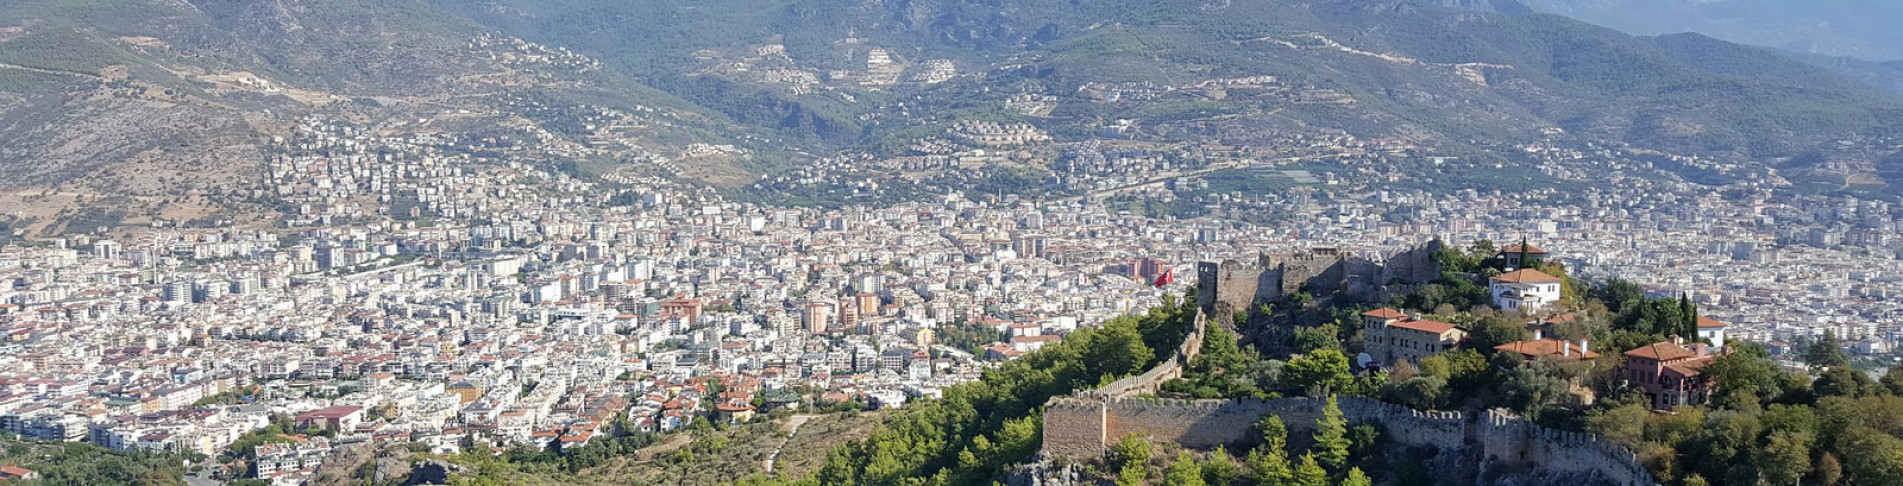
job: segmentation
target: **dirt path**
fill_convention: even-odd
[[[783,449],[796,437],[799,430],[803,425],[812,419],[820,416],[818,415],[796,415],[791,417],[788,423],[789,429],[786,437],[779,446],[778,445],[762,464],[768,476],[771,476],[775,474],[774,466]]]

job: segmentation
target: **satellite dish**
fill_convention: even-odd
[[[1364,369],[1370,368],[1375,361],[1369,353],[1359,353],[1356,359],[1357,366]]]

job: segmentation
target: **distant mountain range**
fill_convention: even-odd
[[[456,112],[463,122],[429,127],[475,138],[498,127],[532,124],[577,144],[596,143],[570,108],[585,105],[660,115],[628,135],[650,152],[672,153],[690,142],[736,145],[752,159],[699,161],[668,174],[729,187],[845,150],[889,157],[963,119],[1025,123],[1065,140],[1084,140],[1120,119],[1151,142],[1267,147],[1294,137],[1333,137],[1333,133],[1448,152],[1492,153],[1560,132],[1573,141],[1620,143],[1657,151],[1779,162],[1848,138],[1879,140],[1903,125],[1903,98],[1871,85],[1886,78],[1871,69],[1827,71],[1787,54],[1691,34],[1640,38],[1558,16],[1529,13],[1509,0],[1100,0],[432,0],[393,2],[362,0],[22,0],[0,3],[0,179],[17,188],[79,181],[98,191],[155,195],[237,187],[254,180],[273,140],[304,115],[319,114],[369,122]],[[561,105],[529,113],[518,102],[524,92]],[[1043,111],[1022,108],[1025,98],[1049,105]]]
[[[1560,14],[1642,35],[1696,32],[1735,42],[1776,47],[1797,52],[1852,57],[1880,61],[1903,59],[1903,30],[1896,25],[1903,20],[1903,2],[1891,0],[1519,0],[1538,11]]]

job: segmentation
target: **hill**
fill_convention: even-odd
[[[591,150],[591,158],[633,159],[670,154],[690,142],[717,142],[746,132],[669,95],[601,70],[598,62],[566,50],[499,36],[475,23],[418,2],[375,2],[351,0],[236,1],[218,0],[88,0],[82,2],[27,0],[0,4],[0,158],[0,202],[22,210],[14,215],[15,226],[61,232],[74,214],[109,209],[125,224],[217,217],[240,219],[270,217],[269,201],[260,200],[266,160],[281,154],[296,125],[322,119],[358,124],[385,133],[448,133],[459,137],[505,127],[545,127],[580,146],[593,134],[560,130],[575,121],[570,111],[598,108],[656,116],[644,132],[619,135],[626,143]],[[710,160],[706,173],[735,173],[735,169]],[[525,93],[534,93],[534,107],[519,103]],[[554,158],[521,153],[529,161]]]
[[[1540,11],[1561,14],[1643,35],[1697,32],[1736,42],[1780,48],[1798,52],[1836,56],[1850,56],[1873,60],[1903,60],[1903,36],[1891,26],[1903,13],[1903,4],[1885,0],[1837,0],[1825,2],[1794,0],[1524,0],[1525,4]]]
[[[1459,9],[1399,1],[1317,0],[1182,3],[1157,1],[1069,2],[730,0],[709,3],[492,0],[435,4],[512,35],[585,52],[652,85],[752,125],[770,127],[826,148],[868,150],[876,156],[894,156],[955,120],[1024,121],[1066,140],[1090,139],[1119,118],[1136,122],[1122,136],[1162,144],[1285,147],[1289,137],[1331,137],[1342,132],[1375,149],[1482,155],[1563,132],[1567,141],[1627,144],[1645,149],[1758,162],[1792,157],[1847,134],[1876,132],[1897,121],[1898,96],[1766,49],[1742,46],[1696,35],[1634,37],[1557,16],[1528,13],[1509,2],[1483,2],[1490,12],[1465,10],[1476,2],[1444,2]],[[888,59],[895,78],[938,59],[956,65],[958,76],[937,83],[880,80]],[[1014,99],[1050,99],[1050,110],[1023,109]]]
[[[0,157],[21,163],[0,164],[0,204],[24,208],[10,224],[49,234],[96,228],[82,218],[137,225],[156,220],[267,220],[295,204],[274,196],[265,162],[283,157],[334,157],[291,146],[313,127],[351,126],[360,137],[443,140],[440,154],[485,163],[523,161],[590,177],[606,173],[661,176],[781,203],[881,202],[959,190],[1072,197],[1118,191],[1090,179],[1114,171],[1141,178],[1130,190],[1181,175],[1227,177],[1253,165],[1310,162],[1331,173],[1354,173],[1342,163],[1402,166],[1396,157],[1453,156],[1476,164],[1435,182],[1450,188],[1506,189],[1541,183],[1528,147],[1557,146],[1615,156],[1692,155],[1742,167],[1738,172],[1793,171],[1806,180],[1856,179],[1859,184],[1809,184],[1813,189],[1889,192],[1890,135],[1903,120],[1903,97],[1866,83],[1885,78],[1877,67],[1825,71],[1781,53],[1690,34],[1639,38],[1558,16],[1530,13],[1508,1],[1278,0],[1258,2],[913,0],[714,0],[702,2],[559,0],[417,1],[27,0],[0,4]],[[1838,164],[1827,153],[1848,141],[1858,159]],[[484,141],[510,139],[501,152]]]

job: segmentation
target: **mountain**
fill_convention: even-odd
[[[949,118],[999,116],[1025,120],[1058,134],[1087,135],[1107,120],[1138,119],[1139,131],[1172,139],[1273,146],[1270,136],[1294,131],[1343,130],[1358,138],[1454,150],[1497,147],[1533,140],[1557,128],[1576,138],[1632,144],[1650,149],[1751,159],[1788,158],[1843,134],[1873,131],[1896,121],[1897,96],[1766,49],[1742,46],[1692,34],[1638,38],[1557,16],[1525,13],[1511,2],[1435,1],[1460,9],[1398,1],[1353,0],[1029,2],[962,0],[721,0],[709,2],[570,0],[438,1],[434,3],[512,35],[576,49],[645,79],[647,83],[747,122],[771,124],[840,147],[873,144]],[[931,86],[882,86],[874,90],[828,82],[831,76],[864,73],[867,49],[881,47],[906,66],[930,59],[949,59],[977,79]],[[784,50],[772,69],[811,73],[819,90],[793,90],[755,75],[718,72],[712,64],[756,62],[734,53],[762,45]],[[1272,75],[1282,96],[1233,97],[1207,89],[1211,82]],[[1051,96],[1058,106],[1041,119],[997,114],[1010,96]],[[1123,83],[1154,87],[1148,94],[1105,102],[1103,87]],[[900,109],[911,112],[908,120],[890,119]],[[1465,10],[1479,5],[1495,12]]]
[[[1819,1],[1793,0],[1522,0],[1537,11],[1560,14],[1642,35],[1696,32],[1740,43],[1776,47],[1793,51],[1834,56],[1849,56],[1881,61],[1903,59],[1903,33],[1894,28],[1895,21],[1903,18],[1903,3],[1887,0],[1841,0]]]
[[[0,201],[22,209],[11,217],[42,227],[73,214],[111,213],[115,221],[269,218],[275,203],[264,186],[266,161],[289,154],[300,128],[349,125],[396,137],[432,133],[477,140],[529,126],[563,134],[564,152],[612,161],[664,157],[693,142],[717,143],[748,132],[687,102],[600,68],[600,63],[566,50],[504,37],[469,20],[419,2],[351,0],[292,0],[265,2],[226,0],[22,0],[0,2],[0,161]],[[621,144],[588,146],[590,135],[568,129],[574,117],[551,115],[586,105],[649,117],[645,130],[618,136]],[[709,177],[741,172],[723,160],[701,163]],[[524,161],[562,162],[552,155],[511,152]]]
[[[1714,158],[1748,166],[1781,167],[1849,139],[1870,140],[1876,165],[1890,159],[1885,139],[1903,119],[1899,95],[1865,84],[1884,76],[1821,70],[1781,53],[1690,34],[1635,37],[1555,15],[1533,14],[1506,0],[1026,1],[978,0],[280,0],[17,0],[0,3],[0,161],[0,197],[41,211],[14,217],[47,220],[63,209],[122,211],[128,222],[264,213],[282,205],[268,194],[266,162],[284,156],[330,157],[338,154],[299,152],[299,134],[342,123],[384,136],[445,138],[451,156],[548,164],[586,175],[618,171],[674,178],[786,201],[888,200],[957,189],[1003,192],[1042,187],[1073,196],[1082,190],[1049,185],[1102,154],[1083,142],[1110,141],[1122,154],[1171,160],[1382,160],[1383,154],[1452,155],[1510,168],[1528,143],[1612,147]],[[978,171],[942,171],[914,159],[1000,143],[1008,146]],[[1023,138],[985,139],[993,123]],[[1507,188],[1537,176],[1522,171]]]

